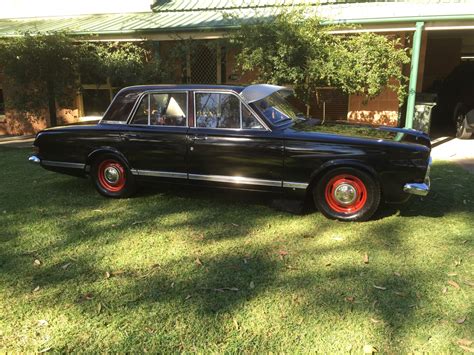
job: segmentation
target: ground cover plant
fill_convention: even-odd
[[[365,223],[345,223],[327,220],[318,212],[302,215],[275,209],[269,198],[241,193],[160,188],[125,200],[104,199],[93,190],[89,181],[51,173],[27,163],[28,150],[0,148],[0,352],[46,351],[275,352],[369,352],[373,350],[390,353],[413,351],[440,352],[472,351],[474,338],[473,287],[474,176],[454,165],[436,163],[432,170],[433,192],[425,199],[415,198],[407,205],[385,208],[373,221]]]

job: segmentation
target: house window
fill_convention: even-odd
[[[102,116],[105,112],[110,103],[110,94],[108,90],[84,90],[82,94],[83,96],[84,116]]]

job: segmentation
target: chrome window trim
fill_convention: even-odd
[[[267,124],[263,122],[260,118],[255,112],[247,103],[243,101],[241,96],[234,91],[216,90],[208,89],[203,90],[193,90],[194,118],[194,128],[199,129],[224,130],[239,131],[271,131]],[[196,94],[200,93],[207,94],[205,93],[215,94],[228,94],[236,96],[239,101],[240,105],[240,128],[223,128],[201,127],[197,127],[196,100]],[[244,105],[258,122],[262,125],[263,129],[256,129],[242,128],[242,105]]]
[[[42,159],[41,164],[46,166],[61,167],[68,168],[83,169],[85,168],[85,164],[81,163],[63,162],[59,161],[43,160]]]
[[[189,128],[189,91],[185,89],[154,89],[152,90],[148,90],[141,93],[137,99],[129,117],[125,123],[130,126],[138,126],[161,127],[170,127]],[[181,126],[167,125],[151,125],[150,106],[151,101],[149,96],[152,94],[161,94],[172,93],[182,93],[186,95],[186,121],[185,125]],[[146,96],[144,95],[148,95],[148,124],[133,124],[132,121],[140,105],[142,100]]]

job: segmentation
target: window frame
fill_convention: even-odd
[[[251,107],[246,103],[242,99],[237,93],[233,91],[217,90],[208,89],[206,90],[193,90],[194,120],[194,127],[191,128],[200,129],[214,130],[241,131],[271,131],[269,127],[262,121]],[[197,125],[196,94],[223,94],[232,95],[236,97],[239,101],[240,121],[240,128],[231,128],[209,127],[198,127]],[[244,105],[253,117],[262,127],[261,129],[243,128],[242,108]]]
[[[135,104],[128,119],[127,118],[126,124],[132,126],[138,126],[161,127],[179,127],[177,128],[189,127],[189,94],[188,90],[178,89],[170,89],[168,90],[148,90],[141,93],[136,100]],[[186,115],[186,120],[185,125],[180,126],[174,125],[151,125],[151,115],[150,104],[151,102],[150,95],[155,94],[166,94],[169,93],[182,93],[186,95],[186,107],[185,111]],[[133,119],[145,96],[147,96],[148,104],[148,124],[133,123]]]

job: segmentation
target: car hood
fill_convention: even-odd
[[[428,135],[420,131],[409,129],[386,126],[377,126],[354,124],[339,122],[327,122],[322,124],[320,120],[310,119],[304,121],[298,122],[292,125],[289,129],[300,134],[305,132],[312,136],[316,134],[335,135],[354,138],[359,138],[378,141],[384,141],[419,144],[431,149],[431,143]]]

